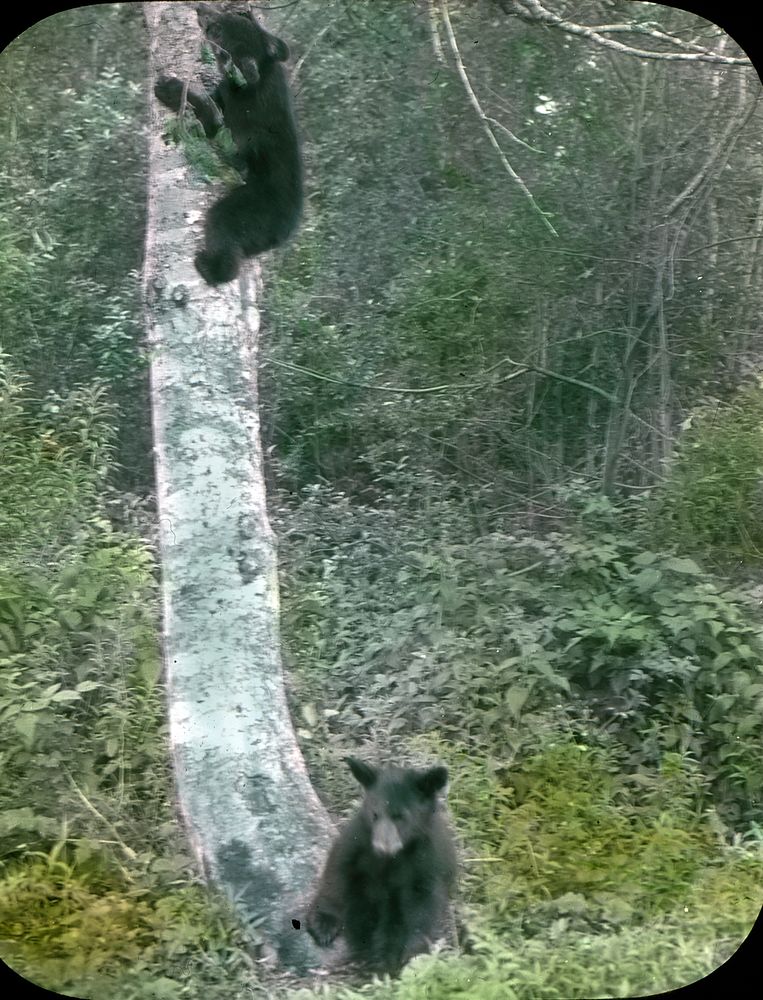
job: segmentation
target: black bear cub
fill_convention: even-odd
[[[284,41],[268,33],[249,15],[216,11],[212,5],[201,3],[196,10],[198,18],[212,49],[222,78],[210,95],[189,89],[187,99],[209,137],[214,136],[223,124],[230,130],[236,149],[235,164],[244,177],[244,184],[230,191],[211,206],[205,221],[205,245],[195,258],[196,268],[208,284],[217,285],[234,280],[243,261],[283,244],[297,227],[301,215],[303,196],[301,155],[289,89],[283,65],[290,53]],[[180,110],[184,82],[176,78],[161,77],[155,87],[155,95],[167,108]]]
[[[378,972],[394,974],[413,956],[428,951],[434,940],[447,932],[450,922],[450,898],[455,884],[457,863],[453,840],[436,796],[447,784],[447,771],[442,765],[423,770],[391,768],[381,770],[353,758],[345,758],[353,774],[365,790],[362,806],[341,832],[331,850],[315,896],[307,913],[307,930],[319,946],[328,947],[339,935],[345,938],[351,960]]]

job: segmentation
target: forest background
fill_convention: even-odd
[[[679,10],[637,3],[546,4],[579,24],[627,23],[629,43],[658,31],[677,39],[686,55],[710,48],[732,62],[640,59],[522,16],[521,3],[450,3],[451,39],[437,3],[302,1],[267,14],[267,25],[289,40],[308,175],[308,212],[297,240],[265,261],[264,342],[260,386],[271,520],[279,542],[283,641],[292,710],[316,788],[339,815],[355,794],[338,761],[359,746],[380,757],[434,754],[451,768],[450,808],[464,847],[464,899],[472,954],[417,960],[397,983],[375,985],[372,996],[514,996],[634,995],[679,986],[714,970],[746,937],[763,899],[761,710],[763,706],[763,419],[760,246],[763,224],[760,80],[719,28]],[[146,194],[147,42],[139,4],[79,8],[39,23],[2,54],[0,304],[0,955],[30,980],[84,997],[280,996],[286,985],[258,967],[226,904],[200,884],[174,815],[161,674],[150,409],[140,296]],[[196,158],[192,167],[218,185],[215,163]]]

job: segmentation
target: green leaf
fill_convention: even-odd
[[[11,627],[3,623],[0,623],[0,648],[4,648],[9,653],[17,652],[19,648],[17,635]]]
[[[757,732],[761,729],[761,718],[758,714],[745,716],[736,723],[735,730],[735,735],[739,737],[743,737],[752,733]]]
[[[644,593],[651,591],[655,588],[662,578],[662,573],[658,570],[654,568],[648,568],[643,570],[633,578],[633,582],[639,592]]]
[[[748,644],[742,644],[737,647],[736,651],[737,655],[743,659],[750,660],[760,660],[759,654],[752,650]]]
[[[703,621],[713,617],[716,613],[716,609],[696,603],[696,595],[690,614],[693,621]]]
[[[504,697],[505,702],[514,718],[518,718],[523,707],[530,693],[531,688],[513,685],[505,692]]]
[[[652,599],[658,604],[662,606],[670,606],[674,604],[675,599],[675,595],[669,591],[661,590],[652,592]]]
[[[655,562],[658,558],[656,554],[650,551],[645,551],[634,558],[633,563],[638,566],[648,566]]]
[[[568,692],[570,691],[570,685],[568,679],[564,676],[557,673],[547,661],[541,658],[535,661],[534,665],[540,674],[541,674],[555,685],[562,688]]]
[[[26,806],[19,808],[0,811],[0,834],[4,835],[18,830],[27,831],[35,830],[37,826],[35,814],[31,808]]]
[[[678,573],[688,575],[702,575],[702,570],[694,561],[688,558],[679,558],[671,557],[664,561],[662,564],[665,569]]]
[[[14,728],[23,738],[26,749],[30,750],[34,744],[34,739],[36,727],[37,719],[35,715],[28,713],[24,713],[16,718],[13,723]]]
[[[75,690],[81,693],[101,688],[103,685],[99,682],[91,680],[85,680],[75,686]]]
[[[301,705],[301,713],[304,720],[310,728],[314,728],[317,723],[317,713],[314,705],[310,703]]]
[[[65,702],[79,700],[81,696],[77,691],[69,689],[60,691],[51,698],[50,700],[54,702]]]
[[[78,865],[85,864],[93,854],[93,846],[92,842],[86,839],[81,839],[76,844],[74,854],[75,863]]]

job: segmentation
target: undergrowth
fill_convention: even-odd
[[[316,488],[305,495],[297,531],[281,521],[284,632],[289,659],[297,665],[297,691],[307,751],[352,732],[356,742],[378,733],[435,732],[480,751],[506,756],[516,752],[523,719],[564,708],[581,719],[589,712],[628,749],[621,764],[629,774],[659,767],[666,754],[690,755],[708,779],[707,794],[731,827],[762,819],[763,759],[759,751],[763,727],[763,647],[759,617],[744,598],[689,559],[647,549],[621,513],[599,497],[567,528],[538,536],[518,529],[481,534],[455,522],[454,506],[445,501],[402,519],[386,508],[352,508],[344,498]],[[441,524],[441,538],[431,538],[431,522]]]

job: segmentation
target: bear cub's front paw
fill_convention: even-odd
[[[321,947],[328,947],[335,940],[339,933],[340,929],[340,922],[338,918],[335,914],[329,912],[319,911],[312,913],[308,916],[307,927],[308,932],[316,943]]]

